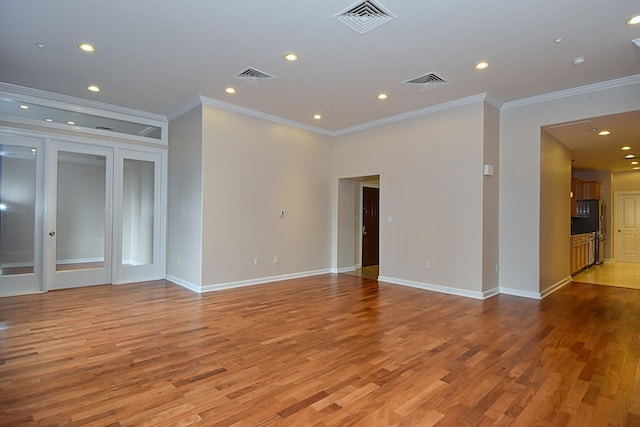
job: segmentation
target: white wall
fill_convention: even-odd
[[[186,286],[198,288],[202,282],[202,178],[202,107],[198,106],[170,122],[168,182],[168,221],[167,244],[167,274],[168,278]]]
[[[334,140],[333,171],[334,192],[338,190],[337,180],[343,178],[380,175],[380,274],[387,281],[427,287],[442,287],[444,291],[478,296],[482,294],[483,262],[483,144],[484,102],[469,104],[402,121],[339,136]],[[342,212],[342,206],[335,206],[334,212]],[[427,260],[431,265],[431,269],[425,269]],[[337,194],[333,201],[340,203]],[[340,243],[343,239],[339,237],[335,242]],[[392,223],[386,222],[391,215]]]
[[[501,167],[500,196],[500,287],[512,289],[527,295],[539,294],[541,289],[540,270],[540,226],[541,222],[540,189],[541,151],[540,128],[545,125],[640,109],[640,85],[636,78],[594,87],[590,93],[568,94],[562,97],[549,96],[526,100],[502,106],[500,122],[500,163]],[[560,235],[548,240],[549,244],[566,245],[565,236]],[[561,281],[562,277],[549,277],[544,281]]]
[[[570,217],[571,165],[571,153],[569,149],[547,132],[541,130],[541,160],[540,183],[540,209],[542,213],[540,219],[540,293],[544,294],[566,283],[570,278],[570,247],[571,221]]]
[[[331,151],[331,137],[241,114],[205,104],[203,108],[203,142],[202,151],[203,173],[203,251],[202,284],[211,288],[261,281],[291,275],[302,275],[329,271],[331,264],[331,184],[330,177]],[[254,265],[254,258],[259,258],[259,265]],[[280,217],[280,210],[286,211],[284,217]],[[273,262],[277,255],[278,263]]]

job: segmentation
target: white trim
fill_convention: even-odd
[[[483,292],[470,291],[462,289],[430,284],[383,276],[378,276],[378,281],[399,285],[422,289],[425,290],[448,294],[482,300],[495,295],[494,290]]]
[[[208,285],[199,286],[170,275],[167,275],[166,280],[170,281],[195,292],[202,293],[248,286],[263,284],[280,281],[307,277],[333,273],[332,269],[321,269],[323,270],[318,270],[296,273],[247,280]]]
[[[203,104],[201,99],[199,96],[192,99],[184,105],[177,110],[167,115],[167,120],[171,121],[179,117],[193,109]]]
[[[310,126],[299,122],[248,108],[225,102],[210,98],[200,95],[200,100],[203,105],[212,106],[258,118],[294,127],[313,132],[329,136],[334,136],[333,132],[320,128],[314,126]]]
[[[164,146],[168,145],[168,121],[165,116],[85,99],[72,97],[30,88],[0,82],[0,95],[8,97],[16,101],[30,103],[72,112],[86,114],[118,120],[153,126],[161,128],[161,138],[159,139],[143,136],[75,126],[69,126],[53,122],[46,122],[25,117],[1,115],[0,120],[36,126],[47,129],[58,129],[68,131],[77,132],[143,142]]]
[[[552,286],[544,290],[541,294],[541,298],[543,299],[560,289],[568,284],[572,282],[572,277],[568,276],[552,285]]]
[[[299,122],[234,104],[199,95],[198,98],[193,99],[177,110],[167,115],[168,120],[172,120],[189,111],[200,104],[216,107],[226,110],[235,112],[294,127],[328,136],[334,137],[399,121],[405,120],[430,114],[436,112],[454,108],[478,102],[485,101],[496,108],[500,109],[503,104],[488,96],[487,93],[483,93],[407,112],[335,131],[331,131],[314,126],[310,126]]]
[[[460,107],[478,102],[485,101],[487,97],[486,93],[475,95],[423,108],[392,116],[346,128],[333,132],[331,136],[338,136],[388,124],[395,122],[414,118],[449,109]]]
[[[181,279],[171,275],[167,275],[165,279],[166,280],[175,284],[182,287],[194,292],[198,293],[202,292],[200,286]]]
[[[504,103],[502,107],[503,110],[520,107],[528,105],[560,99],[572,96],[591,93],[597,91],[620,87],[640,83],[640,74],[636,75],[597,83],[549,93],[521,99]]]
[[[130,120],[132,115],[139,119],[144,119],[154,121],[167,122],[167,118],[162,115],[101,102],[54,93],[32,88],[0,82],[0,90],[8,93],[26,97],[34,97],[41,100],[45,99],[56,103],[73,104],[66,107],[76,107],[71,111],[82,112],[98,111],[100,113],[108,112],[117,114],[112,118],[117,118],[125,120]],[[141,123],[148,123],[146,121]]]
[[[535,292],[525,291],[517,289],[512,288],[500,287],[499,290],[501,294],[511,295],[514,296],[527,298],[532,299],[540,300],[543,298],[539,292]]]
[[[337,274],[341,273],[345,273],[352,272],[357,270],[357,267],[355,266],[348,266],[350,267],[345,267],[334,269],[331,270],[332,273],[337,273]]]

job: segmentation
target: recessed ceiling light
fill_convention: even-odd
[[[45,118],[45,121],[48,122],[53,122],[53,119],[49,118]]]
[[[574,59],[573,64],[577,66],[580,66],[584,64],[585,62],[585,58],[583,57],[578,57]]]
[[[298,56],[294,53],[286,53],[284,56],[285,61],[294,62],[298,60]]]
[[[635,155],[631,154],[627,155],[624,157],[628,159],[635,158]]]
[[[630,150],[632,148],[629,146],[623,146],[621,149],[621,150],[626,151],[626,150]]]
[[[376,97],[380,100],[384,100],[388,98],[388,95],[384,93],[381,93]]]
[[[68,121],[67,124],[71,125],[75,125],[76,123],[73,121]]]
[[[44,49],[45,47],[45,45],[43,43],[39,42],[35,44],[37,45],[36,46],[41,49]]]
[[[640,15],[637,15],[633,17],[626,21],[626,24],[631,25],[639,24],[640,22]]]
[[[484,61],[476,64],[474,68],[477,70],[482,70],[488,68],[489,65],[488,62],[484,62]]]
[[[599,136],[606,136],[611,134],[611,132],[607,130],[603,130],[598,133]]]
[[[563,38],[562,37],[558,37],[554,39],[554,43],[559,44],[563,42]]]
[[[236,92],[235,88],[231,87],[229,87],[225,89],[225,92],[229,94],[235,94]]]
[[[633,170],[640,170],[640,167],[633,167]]]
[[[96,50],[96,48],[92,45],[88,43],[82,43],[77,46],[83,51],[89,53],[94,53]]]
[[[631,163],[632,165],[636,165],[640,164],[640,162],[636,161],[632,161]]]
[[[96,85],[91,85],[87,87],[88,90],[92,92],[99,92],[102,90]]]
[[[312,117],[316,120],[319,120],[323,117],[319,114],[316,114]]]
[[[22,109],[26,110],[29,109],[29,106],[24,104],[22,104],[18,107],[21,109]]]

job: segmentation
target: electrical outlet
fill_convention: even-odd
[[[278,256],[274,256],[273,261],[274,264],[278,264],[279,260],[279,257]]]
[[[259,265],[260,260],[258,259],[260,258],[256,257],[254,259],[254,265]]]
[[[181,257],[179,256],[177,256],[177,260],[176,261],[179,266],[181,263]]]
[[[430,261],[426,261],[425,265],[425,269],[429,270],[430,268],[431,270],[431,263]]]

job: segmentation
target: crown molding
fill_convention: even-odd
[[[347,134],[371,128],[426,115],[441,111],[479,102],[485,101],[487,97],[486,93],[480,94],[447,102],[400,114],[369,122],[340,130],[333,133],[333,136],[338,136]]]
[[[133,117],[162,122],[168,122],[167,117],[163,115],[148,112],[91,100],[69,96],[37,89],[0,82],[0,92],[6,92],[7,96],[16,95],[22,97],[37,98],[51,101],[55,103],[67,104],[65,108],[73,111],[93,114],[97,112],[105,112],[114,113],[109,116],[119,115]]]
[[[254,117],[278,123],[325,135],[329,136],[333,136],[333,133],[327,130],[317,127],[307,125],[302,123],[259,111],[218,100],[200,95],[199,97],[201,104],[216,107]]]
[[[631,85],[640,83],[640,74],[621,78],[573,88],[517,100],[504,103],[501,109],[505,110],[545,102],[569,97],[579,95],[591,93],[598,91]]]

